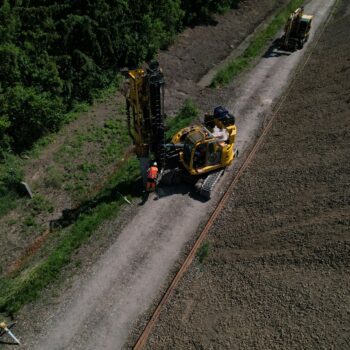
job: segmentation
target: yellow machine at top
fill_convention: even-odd
[[[127,106],[128,125],[129,133],[134,142],[135,152],[140,160],[142,174],[144,178],[150,160],[157,161],[161,176],[159,180],[166,182],[178,183],[179,179],[192,183],[203,197],[209,198],[214,187],[223,173],[224,169],[231,164],[235,156],[235,150],[234,146],[237,132],[234,116],[221,106],[215,108],[213,115],[206,114],[203,122],[198,122],[182,129],[173,135],[171,142],[165,143],[164,84],[164,77],[157,61],[152,61],[146,69],[139,69],[128,71],[127,75],[128,79],[127,91],[125,91]]]
[[[304,8],[300,7],[290,14],[285,26],[284,30],[285,32],[281,40],[282,48],[293,51],[297,49],[302,49],[304,44],[308,39],[311,27],[313,16],[304,14]]]

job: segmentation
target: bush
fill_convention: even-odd
[[[4,161],[0,165],[0,197],[11,191],[17,190],[19,184],[23,178],[23,171],[20,162],[16,156],[6,154]]]
[[[209,243],[204,243],[198,250],[196,254],[200,263],[204,263],[203,262],[209,255],[210,250],[210,246]]]
[[[30,147],[36,140],[49,131],[54,131],[58,129],[63,120],[63,108],[62,101],[58,98],[47,92],[42,92],[35,88],[18,85],[8,89],[0,98],[0,114],[6,129],[7,134],[12,142],[13,146],[16,151],[22,151]],[[4,138],[2,142],[4,143]]]
[[[184,103],[180,110],[176,115],[174,118],[169,119],[168,123],[167,124],[167,128],[166,137],[168,141],[172,138],[173,135],[181,129],[188,126],[195,120],[199,118],[199,111],[197,107],[194,103],[194,102],[189,99],[187,99]]]

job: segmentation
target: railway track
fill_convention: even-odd
[[[320,39],[331,19],[337,6],[334,6],[325,23],[314,42],[311,46],[305,58],[296,71],[286,91],[280,98],[266,126],[252,149],[244,161],[231,181],[225,193],[219,201],[213,212],[207,222],[204,228],[201,232],[187,257],[173,279],[170,285],[166,291],[136,342],[132,350],[139,350],[143,349],[164,307],[183,276],[191,264],[196,255],[196,253],[206,237],[210,230],[231,196],[236,185],[244,172],[252,161],[265,140],[268,133],[272,125],[291,90],[294,85],[296,78],[304,68],[308,62]]]

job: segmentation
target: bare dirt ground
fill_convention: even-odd
[[[169,275],[179,261],[187,244],[193,240],[198,227],[211,211],[220,193],[210,202],[201,202],[189,196],[189,190],[186,186],[176,189],[164,189],[159,201],[150,200],[144,207],[132,206],[123,217],[106,222],[83,248],[78,253],[83,269],[73,277],[76,270],[73,266],[68,266],[66,273],[60,280],[45,291],[48,297],[26,306],[18,316],[18,325],[17,332],[27,349],[119,349],[132,343],[138,332],[132,333],[134,327],[138,331],[151,310],[152,302],[156,302],[166,286]],[[203,110],[222,103],[232,106],[237,96],[234,111],[243,111],[239,116],[239,148],[244,151],[254,139],[264,121],[264,114],[269,110],[288,82],[289,76],[307,50],[306,46],[305,50],[286,57],[277,57],[263,60],[242,83],[240,89],[235,89],[234,84],[223,90],[213,91],[206,89],[194,96]],[[314,32],[318,29],[325,20],[334,1],[310,1],[309,9],[318,15],[315,19]],[[233,174],[234,168],[228,171],[226,180]],[[276,77],[283,77],[280,82],[276,85]],[[264,96],[261,100],[256,96]]]
[[[210,254],[203,264],[196,262],[188,272],[159,321],[148,343],[147,349],[350,349],[350,343],[350,168],[349,159],[350,149],[349,136],[350,118],[350,5],[344,0],[330,23],[307,64],[297,78],[264,143],[253,162],[241,179],[229,203],[210,232],[207,242],[210,247]]]

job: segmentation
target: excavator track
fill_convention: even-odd
[[[220,178],[223,174],[224,173],[224,169],[221,169],[221,170],[214,172],[210,174],[205,178],[204,182],[200,191],[200,195],[205,198],[210,200],[211,194],[216,184]]]

